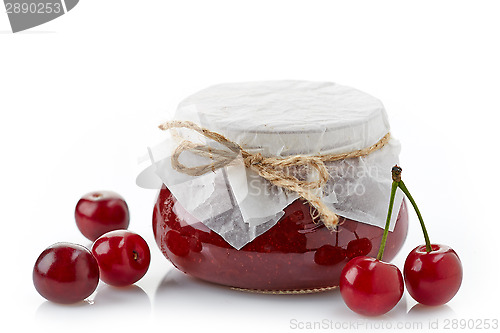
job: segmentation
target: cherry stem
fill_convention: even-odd
[[[399,181],[399,187],[409,200],[415,210],[419,220],[423,233],[426,245],[426,249],[427,253],[431,252],[432,251],[431,244],[429,238],[423,219],[416,203],[406,187],[403,181]]]
[[[382,260],[388,234],[389,227],[393,209],[395,196],[396,191],[399,185],[399,182],[393,181],[391,191],[390,201],[389,204],[388,213],[384,230],[378,254],[376,258],[378,260]]]

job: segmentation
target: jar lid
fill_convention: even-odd
[[[282,81],[219,84],[191,95],[179,104],[175,117],[178,121],[191,121],[236,143],[249,153],[267,156],[313,155],[341,154],[367,148],[375,144],[389,132],[389,123],[384,107],[379,100],[356,89],[328,82]],[[172,165],[172,157],[182,140],[220,149],[215,141],[206,139],[197,132],[187,128],[175,128],[174,135],[166,138],[164,142],[148,149],[151,165],[138,176],[137,182],[140,186],[149,187],[155,184],[152,175],[156,175],[156,180],[168,187],[180,206],[193,217],[221,236],[234,247],[239,249],[274,226],[284,213],[284,209],[300,196],[296,192],[274,191],[270,183],[246,165],[240,156],[224,167],[196,176],[181,172]],[[398,161],[400,146],[398,141],[391,137],[383,147],[365,156],[325,163],[330,178],[319,194],[323,203],[333,212],[343,217],[384,228],[392,181],[390,170]],[[181,156],[183,165],[189,166],[206,165],[208,158],[195,154],[186,153]],[[400,207],[402,195],[398,190],[395,201],[395,207]],[[392,217],[389,230],[393,230],[397,214],[397,208]]]
[[[357,89],[329,82],[289,81],[265,81],[261,82],[233,83],[216,85],[198,92],[185,99],[179,104],[175,118],[181,120],[190,120],[211,130],[222,134],[248,151],[258,151],[265,156],[283,156],[299,154],[334,154],[348,152],[368,147],[376,142],[389,132],[390,127],[384,107],[381,101]]]

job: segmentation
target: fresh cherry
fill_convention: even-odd
[[[340,293],[346,304],[350,309],[359,314],[369,316],[376,316],[384,314],[393,309],[402,297],[404,289],[403,277],[400,270],[395,265],[382,261],[382,259],[387,239],[397,185],[394,181],[392,186],[388,213],[379,251],[376,259],[370,257],[362,256],[355,257],[348,262],[341,272],[340,283]]]
[[[358,256],[348,262],[342,271],[340,281],[340,291],[345,303],[350,309],[359,314],[369,316],[376,316],[384,314],[391,310],[399,301],[403,295],[404,287],[403,277],[400,271],[395,265],[370,257],[362,256]]]
[[[73,303],[84,300],[94,292],[99,282],[99,270],[97,262],[88,249],[80,245],[69,243],[56,243],[43,251],[38,258],[34,266],[33,273],[33,280],[36,290],[45,298],[50,301],[67,304]]]
[[[456,252],[447,245],[431,244],[422,216],[416,203],[401,178],[402,169],[396,165],[392,170],[394,181],[407,197],[413,206],[418,217],[425,240],[425,245],[421,245],[412,250],[405,261],[404,274],[408,292],[418,302],[425,305],[441,305],[446,303],[453,298],[458,291],[461,285],[463,272],[461,262]]]
[[[127,229],[129,225],[129,212],[128,207],[124,199],[117,193],[110,191],[97,191],[85,194],[78,202],[76,206],[75,213],[76,224],[83,235],[90,240],[94,241],[99,237],[105,233],[114,230],[123,229]]]
[[[107,233],[98,238],[94,243],[92,247],[92,253],[98,262],[101,280],[110,285],[117,286],[125,286],[133,284],[143,277],[149,268],[150,260],[150,250],[145,240],[137,234],[126,230],[116,230]]]
[[[426,245],[421,245],[412,250],[405,261],[404,270],[404,277],[409,294],[417,301],[422,304],[432,306],[445,304],[455,296],[459,289],[462,281],[462,266],[459,258],[455,251],[448,246],[436,244],[431,244],[431,252],[426,252]]]

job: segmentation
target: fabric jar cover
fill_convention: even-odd
[[[216,132],[237,143],[245,150],[251,153],[260,153],[265,157],[284,157],[294,155],[320,155],[344,153],[366,148],[377,142],[389,132],[390,128],[385,108],[379,100],[359,90],[329,82],[285,81],[266,81],[262,82],[232,83],[216,85],[190,96],[179,104],[174,120],[191,121],[211,131]],[[180,140],[185,139],[221,148],[220,144],[213,142],[190,130],[176,129],[173,136],[166,133],[166,140],[148,149],[151,165],[138,176],[137,185],[146,188],[159,188],[163,182],[169,189],[179,204],[196,219],[221,236],[232,246],[239,249],[274,226],[283,214],[283,209],[297,199],[298,195],[273,185],[245,166],[240,156],[228,166],[200,176],[190,176],[172,168],[171,157]],[[325,163],[331,178],[322,190],[321,196],[324,203],[339,216],[384,228],[392,183],[391,168],[398,163],[400,143],[392,137],[384,147],[365,156]],[[181,155],[182,164],[189,166],[211,163],[208,159],[186,152]],[[398,190],[394,207],[400,207],[403,196]],[[393,230],[398,211],[392,214],[390,230]]]

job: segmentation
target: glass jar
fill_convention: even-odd
[[[239,154],[223,165],[195,175],[187,173],[178,167],[204,164],[215,165],[213,153],[228,148],[183,128],[177,129],[161,146],[149,150],[153,165],[150,169],[162,183],[154,209],[153,228],[156,241],[163,254],[180,270],[192,276],[211,282],[241,289],[273,293],[300,293],[327,290],[338,286],[340,273],[347,261],[360,254],[376,257],[385,225],[391,185],[391,167],[398,162],[399,144],[393,137],[362,156],[323,162],[330,178],[322,188],[317,189],[318,196],[340,219],[336,232],[327,228],[310,203],[293,192],[284,190],[262,177]],[[188,120],[223,136],[249,154],[257,154],[263,158],[286,158],[290,156],[330,156],[352,152],[375,146],[390,136],[388,119],[382,103],[366,93],[332,83],[297,81],[271,81],[219,85],[203,90],[180,103],[175,119]],[[402,195],[397,194],[392,220],[383,259],[389,261],[398,253],[408,233],[408,214]],[[173,163],[174,150],[179,147],[179,139],[201,142],[189,147],[203,145],[210,154],[196,157],[196,150],[177,153],[177,162]],[[308,167],[290,167],[292,174],[301,179],[315,178]]]
[[[173,210],[176,200],[167,188],[163,186],[158,196],[153,215],[153,228],[155,239],[162,253],[181,271],[203,280],[236,288],[266,292],[312,292],[326,290],[338,286],[341,270],[350,258],[361,255],[376,257],[383,232],[382,228],[342,218],[337,232],[332,232],[326,228],[324,224],[312,220],[310,206],[299,199],[284,209],[285,213],[275,226],[239,250],[235,249],[220,236],[200,222],[192,222],[192,217],[178,205]],[[405,201],[401,205],[394,230],[389,232],[384,253],[384,261],[391,261],[405,242],[408,229],[408,217]]]

